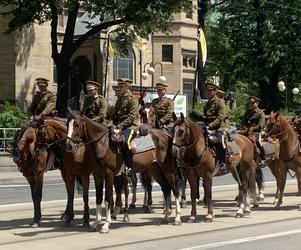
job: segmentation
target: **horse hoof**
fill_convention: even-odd
[[[90,227],[90,226],[89,222],[84,222],[82,226],[82,228],[86,228],[89,229]]]
[[[205,222],[208,223],[212,223],[213,221],[213,216],[211,215],[207,215],[205,218]]]
[[[259,208],[259,204],[253,204],[252,208]]]
[[[134,204],[130,204],[129,208],[131,209],[135,209],[136,207],[136,205]]]
[[[165,225],[169,224],[169,220],[167,219],[162,219],[160,224],[164,224]]]
[[[244,216],[244,214],[240,213],[236,213],[236,216],[234,217],[239,218],[243,218]]]
[[[40,227],[39,223],[35,222],[34,222],[30,224],[31,229],[32,228],[36,228]]]
[[[117,220],[117,216],[115,215],[111,215],[111,219],[113,220]]]
[[[277,205],[272,209],[276,210],[280,210],[280,205]]]
[[[153,213],[153,211],[151,207],[149,206],[144,206],[144,213],[149,213],[149,214]]]
[[[67,227],[65,228],[71,227],[71,221],[64,221],[63,227]]]
[[[239,196],[236,196],[234,200],[234,201],[238,201],[239,200]]]
[[[105,234],[109,233],[109,229],[107,228],[101,228],[99,232],[101,234]]]
[[[123,222],[129,222],[129,218],[128,217],[124,217],[123,220]]]
[[[176,226],[181,226],[181,221],[174,221],[173,225]]]
[[[194,223],[196,221],[195,217],[189,217],[188,221],[186,222],[189,223]]]
[[[249,210],[245,210],[244,212],[244,216],[249,216],[251,213],[251,211]]]
[[[64,213],[62,214],[60,219],[64,221],[68,218],[67,217],[66,213]]]

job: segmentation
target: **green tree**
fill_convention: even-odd
[[[220,75],[223,82],[223,87],[227,90],[234,90],[237,83],[242,82],[248,84],[247,93],[252,94],[257,94],[261,97],[263,106],[268,113],[271,109],[279,109],[284,103],[277,88],[277,84],[279,80],[285,81],[289,90],[289,100],[291,100],[291,90],[296,83],[300,82],[301,76],[299,69],[301,65],[300,55],[301,57],[301,1],[289,0],[223,0],[222,4],[208,12],[205,20],[205,24],[208,43],[208,62],[205,68],[204,77],[212,75],[216,72]]]
[[[72,56],[75,52],[86,40],[100,32],[114,26],[118,26],[114,33],[115,40],[118,40],[117,44],[124,47],[133,42],[137,36],[146,37],[150,34],[157,31],[167,32],[172,23],[173,14],[184,10],[188,10],[191,6],[187,0],[117,0],[51,0],[0,0],[0,6],[11,6],[10,10],[1,14],[11,16],[11,20],[9,23],[9,31],[14,31],[19,30],[26,26],[36,23],[42,24],[49,21],[51,26],[52,57],[57,67],[58,85],[58,101],[57,106],[61,114],[65,114],[67,103],[66,97],[68,92],[68,87],[69,63]],[[75,26],[80,8],[89,12],[91,17],[99,17],[99,24],[86,23],[89,29],[86,33],[75,39],[74,34]],[[58,16],[63,13],[68,13],[68,18],[62,45],[60,52],[58,49],[58,35],[57,31],[58,23]]]

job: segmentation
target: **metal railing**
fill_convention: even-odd
[[[20,130],[20,128],[0,128],[0,151],[6,151],[7,149],[11,149],[12,141],[13,143],[14,136],[17,130]]]

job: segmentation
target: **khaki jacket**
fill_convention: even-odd
[[[122,129],[130,128],[131,129],[136,129],[138,125],[139,121],[139,103],[137,98],[133,95],[128,92],[123,95],[119,96],[116,102],[114,110],[113,120],[113,124],[117,126],[117,128]]]
[[[33,98],[33,100],[30,106],[29,110],[32,115],[40,115],[44,117],[51,116],[51,113],[54,109],[55,111],[57,97],[56,93],[52,92],[53,91],[46,90],[46,91],[42,93],[38,91],[35,94]]]
[[[165,98],[159,99],[161,98],[157,98],[152,101],[152,105],[155,109],[157,120],[159,121],[160,125],[165,125],[167,126],[172,124],[173,123],[173,119],[172,115],[174,111],[174,104],[171,98]]]
[[[83,112],[86,116],[94,121],[99,122],[97,123],[102,123],[106,121],[107,112],[108,104],[106,98],[100,95],[96,95],[93,97],[86,95],[88,96],[85,96],[83,107]]]
[[[264,113],[261,109],[257,108],[254,110],[248,109],[245,113],[242,119],[241,124],[242,128],[248,128],[253,127],[253,131],[256,132],[260,132],[263,128],[264,130],[265,122]]]

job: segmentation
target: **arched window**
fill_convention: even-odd
[[[133,52],[130,50],[129,49],[127,55],[119,56],[120,57],[115,57],[113,61],[113,80],[115,81],[119,78],[127,78],[133,80],[134,65],[134,61]]]

